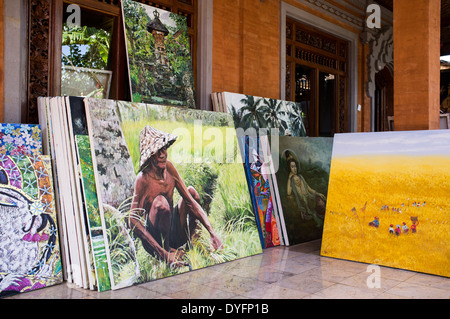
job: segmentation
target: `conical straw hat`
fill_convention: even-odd
[[[147,126],[140,132],[140,154],[141,152],[140,163],[141,169],[148,159],[158,152],[161,149],[166,146],[169,147],[177,140],[177,136],[167,133],[151,127]]]

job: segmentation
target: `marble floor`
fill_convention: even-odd
[[[12,299],[172,299],[450,299],[450,278],[441,277],[385,267],[378,267],[380,277],[373,278],[376,272],[372,272],[366,264],[323,257],[320,256],[320,240],[289,247],[279,247],[266,249],[262,254],[215,266],[119,290],[100,293],[82,289],[67,283],[10,297]]]

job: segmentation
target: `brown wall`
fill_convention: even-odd
[[[280,0],[267,0],[263,1],[257,0],[215,0],[213,11],[214,16],[213,29],[213,75],[212,92],[225,91],[279,99],[280,95],[280,59],[279,55],[280,47],[279,31],[280,19],[279,14]]]

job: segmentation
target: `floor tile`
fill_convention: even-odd
[[[10,297],[8,298],[15,299],[75,299],[81,299],[90,297],[89,291],[81,288],[79,288],[75,285],[66,283],[62,283],[57,285],[45,288],[27,292]]]
[[[379,291],[369,289],[366,287],[355,287],[337,283],[329,287],[314,293],[314,295],[328,299],[373,299],[377,297],[380,293]]]
[[[272,269],[276,269],[280,271],[287,272],[294,274],[298,274],[303,273],[310,270],[315,269],[318,267],[317,265],[305,262],[298,261],[298,259],[296,260],[291,259],[287,260],[282,260],[278,262],[271,265],[270,266]]]
[[[280,286],[276,284],[271,284],[263,288],[259,288],[249,291],[243,293],[243,296],[250,298],[259,299],[301,299],[309,295],[309,293]]]
[[[341,281],[340,283],[343,284],[355,287],[367,287],[368,289],[372,289],[381,293],[398,285],[401,282],[396,280],[385,278],[381,276],[378,280],[370,278],[371,274],[367,272],[363,272],[347,278]]]
[[[321,265],[305,272],[302,272],[300,275],[317,279],[318,280],[323,280],[338,283],[356,274],[354,272],[325,265]]]
[[[234,294],[241,295],[246,292],[252,290],[263,287],[268,285],[267,283],[256,280],[255,279],[242,277],[230,274],[223,273],[221,277],[216,280],[212,282],[205,283],[205,285],[214,288],[234,293]]]
[[[160,298],[162,294],[152,291],[148,290],[139,286],[132,286],[134,287],[129,287],[113,291],[97,292],[92,291],[89,293],[90,299],[153,299]]]
[[[449,291],[450,291],[450,278],[443,277],[420,273],[417,273],[412,276],[408,278],[405,282],[406,283],[420,284],[420,285],[443,289]]]
[[[381,272],[381,276],[391,279],[402,281],[406,280],[415,275],[416,273],[411,271],[393,268],[382,266],[380,268]]]
[[[187,289],[181,290],[167,295],[172,298],[179,299],[228,299],[232,298],[236,296],[234,293],[227,291],[222,290],[212,287],[204,285],[198,285]]]
[[[157,293],[161,295],[169,295],[179,291],[192,288],[200,284],[198,284],[180,276],[172,276],[174,277],[165,278],[157,280],[152,282],[139,285],[140,287]]]
[[[334,282],[323,280],[317,277],[308,276],[309,275],[299,274],[282,280],[275,283],[277,285],[282,287],[291,289],[301,291],[305,293],[312,294],[331,286],[335,284]]]

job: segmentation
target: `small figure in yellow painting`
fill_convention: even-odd
[[[371,223],[370,221],[369,226],[371,226],[377,228],[379,227],[379,219],[380,218],[376,217],[375,218]]]
[[[416,217],[411,217],[411,219],[412,223],[411,228],[410,227],[412,233],[416,233],[417,231],[417,226],[419,223],[418,218]]]

